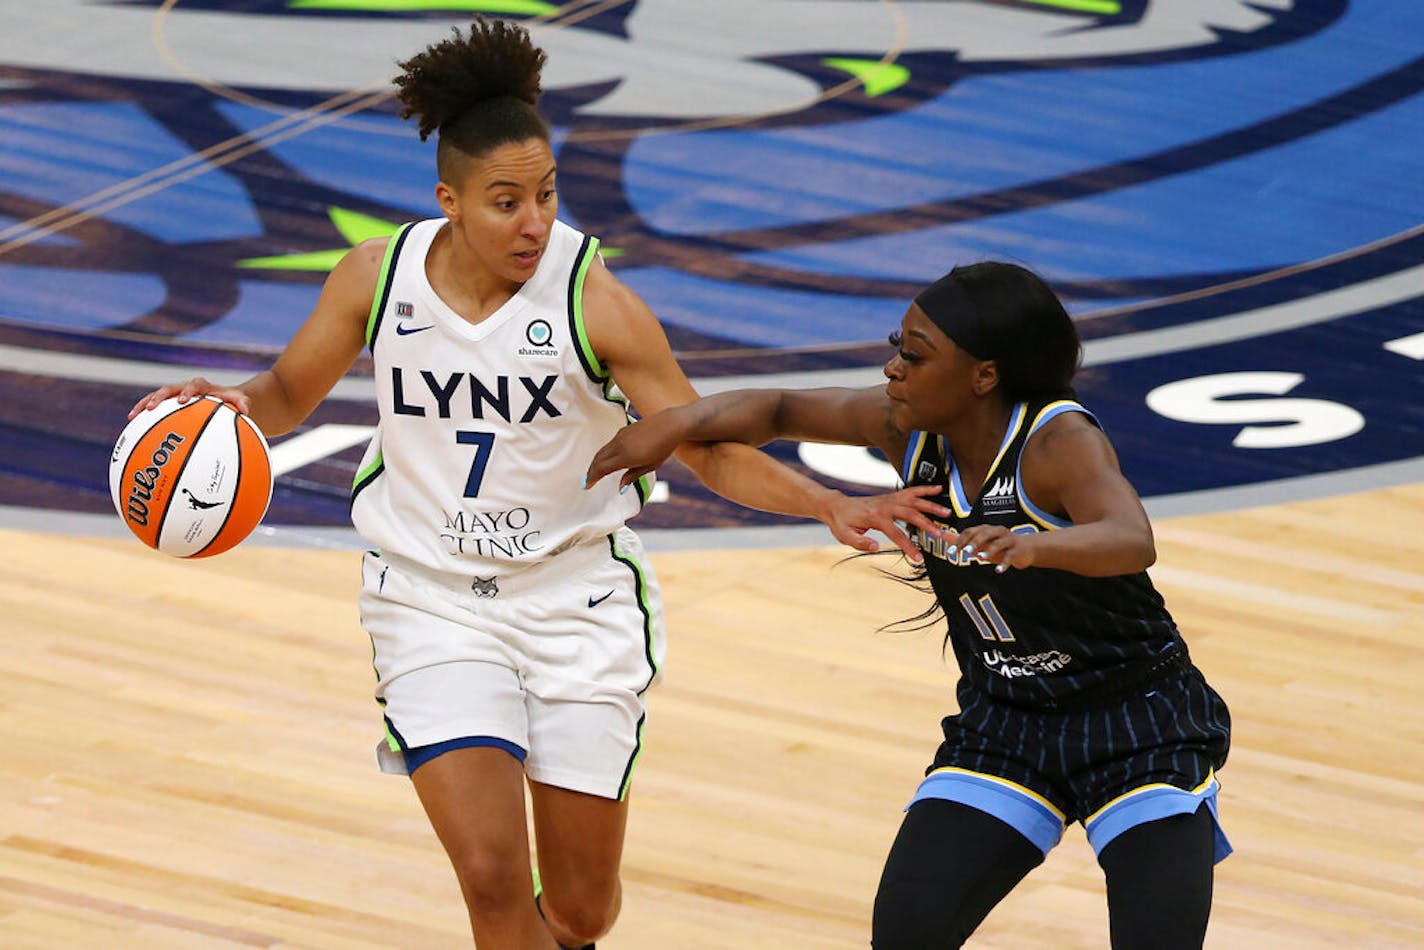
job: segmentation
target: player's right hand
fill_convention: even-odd
[[[141,412],[153,408],[165,399],[176,396],[181,404],[204,395],[213,395],[232,405],[242,414],[249,415],[251,407],[248,395],[238,388],[218,386],[201,377],[196,377],[182,383],[165,385],[139,399],[127,415],[130,420]]]

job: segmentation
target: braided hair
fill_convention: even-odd
[[[442,181],[457,181],[466,161],[483,156],[499,146],[536,139],[550,141],[550,129],[536,108],[541,94],[540,76],[547,54],[533,44],[526,29],[508,21],[476,17],[467,34],[455,26],[450,37],[397,64],[403,72],[395,78],[403,118],[416,117],[422,142],[433,132],[438,135],[437,170]]]

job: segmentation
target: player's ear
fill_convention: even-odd
[[[979,361],[976,366],[973,384],[973,390],[976,395],[986,395],[999,385],[999,376],[997,362],[993,360]]]
[[[450,221],[455,221],[458,216],[458,204],[454,191],[443,180],[435,185],[435,196],[443,214]]]

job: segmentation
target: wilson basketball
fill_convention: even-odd
[[[181,404],[173,397],[134,417],[120,434],[110,458],[109,479],[115,509],[132,532],[147,545],[169,555],[186,558],[208,557],[228,550],[248,536],[263,518],[271,498],[273,478],[267,441],[252,421],[214,396],[203,396]]]

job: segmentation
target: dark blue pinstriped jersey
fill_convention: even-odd
[[[994,698],[1030,707],[1050,706],[1111,687],[1113,682],[1155,665],[1176,650],[1186,651],[1173,621],[1145,572],[1111,577],[1089,577],[1049,568],[1010,569],[998,574],[992,565],[948,551],[954,538],[931,539],[916,531],[931,584],[949,620],[949,638],[963,674],[970,683]],[[936,500],[955,513],[940,522],[960,531],[977,524],[999,525],[1016,532],[1029,533],[1068,527],[1071,523],[1036,507],[1021,489],[1020,458],[1030,434],[1061,412],[1082,412],[1097,425],[1096,419],[1075,401],[1061,400],[1015,405],[999,452],[976,499],[967,493],[942,436],[913,432],[901,472],[906,485],[936,484],[945,490]]]

